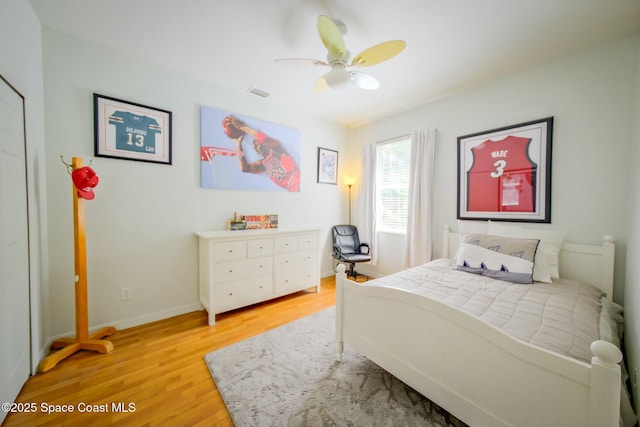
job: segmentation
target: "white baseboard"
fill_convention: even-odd
[[[106,324],[90,328],[95,331],[96,331],[104,327],[112,326],[119,330],[141,325],[177,316],[195,311],[202,311],[203,307],[198,303],[193,304],[189,304],[151,313],[145,315],[113,322],[110,324]]]
[[[321,277],[324,278],[332,276],[335,276],[336,273],[332,270],[329,270],[321,272]]]

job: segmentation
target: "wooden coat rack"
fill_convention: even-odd
[[[89,335],[87,296],[86,241],[84,210],[84,199],[78,195],[76,187],[72,184],[73,190],[74,234],[75,274],[75,299],[76,321],[76,338],[63,338],[56,340],[51,344],[51,348],[57,351],[44,358],[38,366],[38,371],[45,372],[56,366],[58,362],[79,351],[84,350],[106,353],[113,351],[114,347],[110,341],[101,339],[112,334],[117,330],[113,327],[105,327],[94,333]],[[72,157],[71,171],[82,167],[82,158]]]

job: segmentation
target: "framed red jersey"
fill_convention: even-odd
[[[551,157],[553,116],[542,119],[458,137],[458,201],[457,218],[464,219],[518,221],[550,223],[551,206]]]

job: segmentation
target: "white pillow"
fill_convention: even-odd
[[[540,282],[552,283],[552,279],[559,279],[559,253],[565,240],[566,232],[550,230],[540,230],[525,228],[521,226],[494,222],[489,222],[488,233],[493,235],[531,239],[536,239],[541,240],[536,253],[533,279]]]

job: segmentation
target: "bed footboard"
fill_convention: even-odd
[[[620,350],[612,344],[598,340],[591,345],[593,356],[591,365],[522,342],[456,309],[427,298],[419,298],[402,290],[362,285],[347,279],[343,266],[339,265],[336,277],[336,335],[338,343],[338,360],[342,358],[343,344],[349,345],[398,378],[466,423],[473,426],[618,426],[620,406]]]

